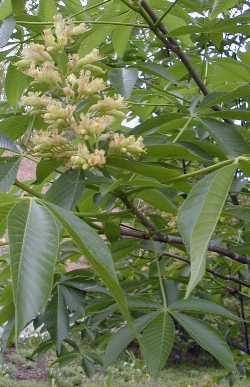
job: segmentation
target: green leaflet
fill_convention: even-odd
[[[53,16],[57,14],[57,7],[56,3],[58,3],[54,0],[40,0],[39,5],[39,17],[42,19],[40,20],[51,21],[53,20]]]
[[[4,233],[6,228],[6,223],[8,215],[10,211],[14,206],[17,202],[18,198],[13,195],[13,197],[11,194],[7,193],[0,193],[0,236],[1,238]]]
[[[73,215],[72,213],[57,206],[43,201],[43,205],[46,205],[70,235],[91,264],[107,287],[111,290],[112,294],[116,301],[124,318],[132,325],[131,318],[129,312],[126,298],[119,284],[110,252],[103,240],[98,235],[95,231],[82,220]]]
[[[152,205],[155,208],[157,208],[164,212],[176,214],[176,207],[173,201],[165,194],[159,190],[155,189],[144,189],[142,190],[141,190],[137,193],[133,195],[133,197],[140,198]]]
[[[118,56],[118,57],[123,58],[129,43],[129,39],[133,29],[133,27],[129,26],[118,26],[113,30],[112,35],[112,42],[114,49],[114,50]],[[124,16],[120,16],[120,21],[124,22],[125,23],[134,23],[136,19],[136,16],[134,12],[130,11],[126,13],[125,12]]]
[[[13,106],[15,108],[16,106],[19,102],[23,92],[25,89],[29,84],[31,80],[30,77],[27,76],[21,72],[17,70],[15,66],[11,64],[8,68],[5,83],[5,88],[8,101],[9,105]],[[15,87],[12,87],[14,83]]]
[[[173,347],[175,334],[175,328],[173,320],[167,312],[163,312],[157,316],[148,324],[143,332],[141,340],[143,351],[143,355],[151,374],[156,378],[159,374],[160,370],[164,367]]]
[[[7,137],[0,133],[0,150],[2,150],[2,149],[11,151],[15,153],[19,153],[19,151],[15,143],[12,141]]]
[[[250,145],[246,141],[239,131],[239,127],[211,119],[202,119],[202,122],[209,131],[224,152],[227,156],[232,158],[244,154],[250,153]]]
[[[117,68],[110,71],[109,74],[112,86],[116,89],[118,93],[122,95],[125,99],[129,98],[131,94],[132,93],[138,78],[138,71],[132,68]]]
[[[63,292],[63,286],[58,285],[55,292],[54,292],[53,296],[48,304],[44,314],[42,316],[42,320],[45,324],[49,332],[51,337],[56,343],[56,349],[58,354],[62,353],[61,352],[62,344],[65,338],[67,337],[69,328],[69,319],[67,307]]]
[[[12,12],[12,4],[11,0],[3,0],[2,2],[1,0],[0,9],[0,20],[2,20],[8,17]]]
[[[3,135],[7,137],[11,140],[15,140],[23,135],[28,128],[31,118],[26,115],[22,115],[18,114],[20,115],[13,115],[7,118],[0,122],[0,135]]]
[[[179,174],[176,170],[172,169],[165,168],[159,165],[149,164],[144,163],[140,161],[134,161],[123,158],[113,157],[108,157],[108,165],[115,166],[113,167],[124,169],[138,174],[143,176],[152,177],[159,181],[163,183],[167,183],[169,179],[173,178],[179,175]]]
[[[205,299],[193,298],[189,298],[184,300],[179,300],[173,303],[169,306],[169,310],[185,312],[189,311],[193,313],[202,313],[206,314],[208,313],[222,316],[223,317],[237,321],[241,320],[240,319],[240,318],[226,309],[222,306],[210,301],[209,301]]]
[[[46,194],[46,199],[51,202],[56,204],[61,207],[63,207],[69,210],[73,208],[73,207],[79,199],[82,193],[84,186],[84,180],[83,175],[79,169],[77,170],[69,170],[64,173],[55,181],[54,181],[52,185]]]
[[[179,209],[178,214],[177,222],[179,230],[185,242],[191,261],[191,275],[186,294],[187,298],[202,278],[205,272],[206,264],[206,256],[208,245],[215,229],[231,186],[237,165],[233,163],[207,175],[196,184],[194,186],[187,198]]]
[[[20,162],[20,159],[15,157],[1,157],[0,162],[0,192],[8,192],[13,184],[14,184],[18,170]]]
[[[8,217],[8,226],[9,244],[11,263],[11,271],[13,283],[14,298],[16,314],[16,335],[18,335],[27,324],[38,315],[46,305],[51,291],[54,273],[54,269],[57,257],[59,245],[59,238],[58,227],[54,219],[46,208],[42,207],[33,200],[23,200],[14,207]]]
[[[2,48],[6,46],[15,28],[16,24],[15,20],[11,18],[10,18],[3,20],[0,26],[0,48]]]
[[[113,30],[115,28],[113,25],[109,25],[103,24],[105,25],[98,25],[94,27],[89,31],[91,32],[87,32],[87,36],[83,39],[79,48],[79,52],[80,56],[83,56],[87,54],[102,43]],[[110,21],[110,15],[113,15],[115,9],[117,5],[117,2],[111,1],[112,2],[108,3],[104,10],[102,11],[102,15],[99,21],[107,22]],[[117,20],[116,16],[114,19]]]
[[[131,341],[135,339],[135,334],[130,330],[128,326],[122,328],[116,333],[112,335],[105,352],[104,363],[105,367],[111,365],[127,347]],[[136,329],[138,333],[142,331],[159,313],[160,312],[153,312],[142,316],[135,320],[134,323]]]
[[[209,327],[206,323],[202,321],[178,312],[172,312],[172,314],[176,320],[177,320],[194,340],[203,348],[210,353],[228,370],[235,371],[235,366],[232,354],[227,344],[219,335],[216,331]]]

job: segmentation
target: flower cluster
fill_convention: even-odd
[[[114,152],[123,153],[130,155],[130,156],[139,155],[143,152],[144,152],[144,148],[143,139],[140,135],[140,137],[136,139],[135,136],[131,135],[128,137],[126,137],[122,134],[115,133],[109,145],[110,149],[114,151]]]
[[[75,40],[79,34],[85,33],[87,29],[84,24],[75,25],[71,22],[67,22],[59,15],[54,18],[54,28],[45,30],[43,34],[44,44],[37,44],[33,43],[23,49],[22,57],[16,65],[22,71],[32,78],[31,84],[27,93],[22,97],[22,102],[27,113],[38,116],[43,129],[37,130],[31,141],[31,153],[40,158],[60,160],[67,168],[80,168],[84,170],[94,167],[102,167],[106,162],[107,154],[112,153],[124,154],[130,157],[137,157],[145,151],[144,145],[141,137],[137,138],[133,136],[126,137],[122,134],[114,133],[114,122],[123,119],[125,115],[126,103],[120,96],[111,97],[107,95],[107,86],[103,78],[104,71],[98,63],[102,58],[96,48],[84,56],[77,54],[66,54],[70,46]]]

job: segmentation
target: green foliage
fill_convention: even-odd
[[[232,354],[228,347],[224,341],[220,336],[203,322],[198,320],[194,318],[181,313],[176,312],[173,314],[176,319],[184,328],[204,349],[213,354],[222,365],[226,368],[232,371],[236,370]]]
[[[190,255],[191,261],[191,276],[186,295],[187,298],[205,273],[207,248],[220,216],[230,188],[236,168],[235,164],[224,167],[215,172],[209,174],[198,182],[193,188],[185,201],[179,210],[178,219],[179,230],[183,237]]]
[[[171,353],[175,355],[178,349],[198,345],[217,359],[228,372],[248,372],[244,354],[249,352],[247,333],[250,317],[246,301],[250,298],[249,200],[250,146],[249,123],[249,4],[245,1],[199,1],[181,0],[177,2],[158,0],[138,1],[90,0],[83,6],[79,0],[63,1],[4,1],[0,3],[1,90],[0,113],[0,319],[3,346],[18,340],[19,335],[28,324],[45,332],[45,341],[37,348],[36,355],[54,347],[59,365],[78,360],[87,375],[92,376],[97,368],[110,366],[129,346],[141,352],[150,372],[156,379]],[[19,181],[19,171],[27,158],[34,167],[34,176],[28,181]],[[88,338],[92,351],[82,352],[76,337]]]
[[[10,244],[11,273],[13,284],[13,289],[15,306],[16,326],[16,336],[20,333],[31,320],[35,318],[40,311],[46,306],[52,287],[54,270],[58,252],[59,242],[58,227],[55,221],[48,211],[48,210],[40,206],[33,200],[25,200],[18,203],[11,211],[8,218],[8,232]]]
[[[143,353],[145,360],[152,375],[156,377],[158,376],[160,371],[164,366],[171,352],[174,342],[174,337],[175,327],[172,319],[167,312],[165,312],[160,314],[151,321],[146,327],[143,332],[142,337],[142,341]]]

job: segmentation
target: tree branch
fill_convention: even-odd
[[[166,28],[163,23],[159,21],[158,17],[148,4],[146,0],[142,0],[140,4],[143,9],[153,22],[149,24],[151,29],[155,34],[163,43],[167,49],[175,53],[182,62],[187,69],[189,73],[199,88],[205,96],[209,93],[206,86],[195,69],[186,55],[182,50],[178,43],[174,38],[170,37],[166,37],[168,32]],[[142,15],[145,19],[145,14],[142,13]]]
[[[246,287],[249,288],[250,288],[250,284],[236,277],[228,275],[224,275],[214,270],[208,268],[206,271],[211,274],[226,281],[233,282]],[[180,261],[184,262],[189,265],[190,265],[190,261],[186,258],[182,256],[173,253],[167,252],[161,255],[166,256],[168,256]],[[230,287],[230,291],[232,291],[231,289]]]
[[[125,236],[134,237],[134,238],[147,240],[152,239],[159,242],[164,243],[168,243],[174,245],[184,245],[184,241],[179,236],[163,235],[157,236],[155,235],[151,236],[143,231],[129,227],[125,225],[121,225],[121,234]],[[213,244],[208,245],[208,251],[217,253],[239,263],[250,265],[250,257],[238,254],[227,248]],[[147,226],[144,224],[145,228]]]
[[[188,71],[188,72],[204,96],[208,96],[209,91],[205,84],[187,56],[181,48],[176,40],[170,36],[167,36],[168,32],[164,24],[160,21],[158,17],[149,5],[146,0],[141,0],[140,2],[141,8],[139,12],[143,18],[147,21],[151,30],[162,42],[167,50],[173,51],[181,61]],[[221,107],[219,105],[215,105],[211,107],[215,111],[222,111]],[[228,119],[224,119],[225,122],[232,124],[233,122]]]

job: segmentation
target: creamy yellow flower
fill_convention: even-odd
[[[80,68],[84,66],[93,64],[103,59],[103,57],[99,54],[99,50],[95,49],[93,49],[90,53],[81,58],[79,54],[73,54],[69,56],[69,67],[74,70],[80,69]]]
[[[75,26],[70,20],[66,22],[63,18],[61,14],[54,16],[54,27],[55,37],[51,30],[45,30],[44,36],[45,44],[49,52],[50,51],[56,51],[60,52],[64,50],[65,47],[73,42],[73,37],[88,31],[84,23]]]
[[[106,88],[106,84],[102,78],[92,78],[91,75],[90,71],[81,71],[80,76],[78,80],[78,92],[80,96],[90,96],[98,93],[102,91]]]
[[[74,69],[74,70],[78,68],[79,63],[80,59],[80,55],[78,54],[70,54],[68,58],[69,62],[68,61],[69,67],[70,69]]]
[[[66,79],[66,81],[67,85],[73,89],[76,89],[78,86],[78,80],[75,74],[71,73]]]
[[[127,137],[126,138],[123,134],[119,134],[118,133],[114,134],[112,139],[110,143],[109,144],[109,148],[111,151],[128,154],[128,155],[132,156],[136,156],[141,154],[145,152],[145,147],[143,143],[143,139],[142,137],[136,138],[135,136],[131,135]]]
[[[89,166],[96,167],[96,166],[100,167],[104,165],[106,162],[105,154],[104,150],[95,149],[94,153],[91,154],[88,160],[88,162]]]
[[[57,49],[60,50],[64,49],[68,44],[72,42],[71,37],[72,27],[73,29],[72,25],[66,23],[62,16],[63,15],[57,15],[55,16],[54,17],[54,21],[55,33],[57,40]]]
[[[32,43],[31,44],[23,49],[22,54],[22,59],[16,63],[16,66],[21,69],[28,67],[32,64],[36,65],[40,63],[47,62],[51,62],[53,61],[51,56],[50,55],[46,50],[44,45]]]
[[[79,144],[78,147],[77,152],[73,155],[71,157],[68,164],[71,168],[75,169],[80,167],[81,169],[85,170],[89,168],[88,161],[90,154],[88,149],[86,145],[84,144]]]
[[[30,67],[26,72],[28,75],[32,77],[34,81],[32,82],[37,83],[43,83],[53,87],[58,86],[62,81],[60,73],[57,70],[53,64],[49,62],[44,62],[46,63],[43,63],[42,67],[36,67],[33,63]]]
[[[72,147],[68,142],[66,138],[59,134],[55,131],[49,132],[39,131],[33,138],[33,145],[34,143],[33,151],[33,155],[45,158],[62,159],[69,157],[72,152]]]
[[[21,99],[23,105],[28,105],[34,108],[38,109],[46,107],[50,102],[51,104],[52,98],[50,97],[45,95],[41,95],[41,93],[39,92],[28,92],[28,94],[27,95],[22,97],[22,101]]]
[[[68,126],[74,124],[74,117],[73,115],[75,110],[75,106],[73,105],[67,104],[69,105],[64,106],[62,102],[54,100],[53,101],[53,102],[47,105],[46,110],[47,111],[43,114],[43,118],[45,122],[49,124],[51,128],[67,127]]]
[[[101,112],[103,113],[112,112],[112,111],[126,108],[127,105],[126,104],[122,97],[118,96],[116,99],[109,97],[104,97],[104,99],[102,100],[100,100],[89,109],[91,113],[92,112],[94,111],[97,112]]]
[[[84,23],[80,23],[79,25],[74,26],[71,30],[71,34],[72,36],[76,36],[84,33],[88,31],[88,29]]]
[[[100,136],[107,128],[111,126],[113,121],[113,116],[91,117],[88,115],[81,114],[79,123],[74,128],[75,132],[79,134],[84,136],[88,138],[90,136]]]
[[[46,49],[50,52],[52,52],[57,49],[57,43],[54,35],[51,29],[47,29],[43,31],[43,36],[44,42]]]

